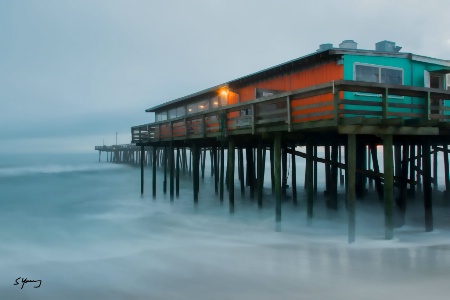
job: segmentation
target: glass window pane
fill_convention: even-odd
[[[355,65],[355,80],[357,81],[372,82],[378,82],[379,80],[379,68],[377,67],[368,66],[364,65]]]
[[[167,120],[167,112],[160,112],[156,114],[156,121],[163,121]]]
[[[198,110],[199,112],[208,110],[209,108],[209,101],[207,100],[203,100],[198,102]]]
[[[177,117],[181,117],[186,115],[185,107],[183,106],[181,107],[179,107],[175,110],[177,110]]]
[[[402,85],[403,83],[402,76],[403,72],[400,70],[384,68],[381,68],[381,83],[393,84],[398,85]]]
[[[224,95],[220,95],[219,98],[219,102],[221,107],[224,107],[228,105],[228,94]]]
[[[176,109],[173,109],[169,110],[169,119],[177,118],[176,117]]]
[[[188,114],[192,114],[197,112],[198,107],[197,103],[192,103],[194,104],[190,104],[187,106],[188,110]]]
[[[218,108],[219,106],[219,97],[215,96],[217,97],[214,97],[210,99],[211,101],[211,106],[214,110],[214,108]]]

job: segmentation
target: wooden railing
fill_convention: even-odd
[[[204,112],[188,115],[184,117],[137,126],[131,127],[132,143],[144,143],[154,141],[224,136],[258,132],[268,130],[287,131],[296,130],[298,124],[319,124],[313,122],[327,120],[337,126],[344,118],[358,117],[378,119],[393,119],[414,120],[419,123],[424,121],[435,120],[439,122],[450,122],[450,91],[409,86],[403,86],[339,80],[302,89],[279,94]]]

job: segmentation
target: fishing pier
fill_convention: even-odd
[[[344,41],[340,48],[331,48],[326,43],[315,53],[226,83],[209,89],[156,106],[146,111],[155,113],[155,122],[131,127],[132,148],[120,150],[113,157],[120,157],[120,151],[130,160],[141,165],[141,192],[144,193],[144,165],[152,165],[152,195],[156,195],[156,167],[164,168],[163,190],[167,193],[167,181],[171,200],[178,196],[180,169],[192,168],[192,188],[194,204],[199,202],[200,176],[204,176],[206,153],[210,154],[211,175],[214,176],[215,190],[219,201],[223,201],[227,191],[230,213],[234,212],[235,191],[239,190],[242,196],[249,190],[249,197],[256,199],[261,208],[264,204],[263,186],[265,175],[270,179],[275,205],[275,220],[280,223],[282,200],[287,196],[287,173],[291,174],[290,190],[292,203],[297,204],[297,173],[305,173],[306,214],[309,221],[314,217],[314,203],[317,193],[318,162],[325,168],[325,192],[327,210],[346,209],[348,217],[348,241],[355,241],[355,208],[357,200],[365,197],[368,188],[374,188],[384,208],[385,239],[393,239],[394,228],[405,223],[409,198],[419,191],[423,198],[425,231],[433,231],[433,190],[437,191],[438,170],[442,169],[445,187],[440,187],[448,202],[450,195],[449,161],[450,125],[450,83],[450,62],[402,53],[387,41],[377,43],[377,50],[359,50],[349,41]],[[345,202],[338,203],[338,185],[345,185]],[[305,159],[305,170],[300,170],[296,165],[295,156]],[[441,154],[445,165],[438,168],[437,160]],[[270,174],[265,174],[266,160],[270,160]],[[318,157],[318,149],[324,150],[324,157]],[[382,166],[377,158],[382,150]]]

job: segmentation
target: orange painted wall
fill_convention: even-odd
[[[271,89],[287,91],[291,91],[344,78],[344,70],[343,65],[339,65],[335,62],[330,62],[330,63],[319,65],[310,69],[302,70],[298,72],[272,79],[242,88],[237,91],[240,96],[240,102],[250,101],[255,99],[255,88]],[[318,96],[305,99],[292,101],[292,106],[295,107],[303,105],[321,102],[327,102],[333,100],[333,95],[328,95]],[[332,110],[332,106],[327,106],[319,108],[310,109],[299,112],[293,112],[293,116],[304,114]],[[330,115],[310,118],[303,118],[302,121],[306,121],[318,119],[325,119],[333,116],[331,111],[330,111]]]

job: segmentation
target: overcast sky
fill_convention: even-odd
[[[323,43],[332,43],[336,46],[345,39],[354,39],[358,44],[358,48],[373,49],[376,41],[391,40],[403,47],[401,51],[450,60],[450,0],[358,0],[319,0],[309,1],[295,0],[149,0],[145,1],[55,0],[0,0],[0,153],[22,151],[93,151],[94,145],[115,144],[115,132],[119,132],[119,143],[128,143],[130,139],[130,126],[152,122],[153,116],[143,111],[148,107],[216,85],[313,52]]]

